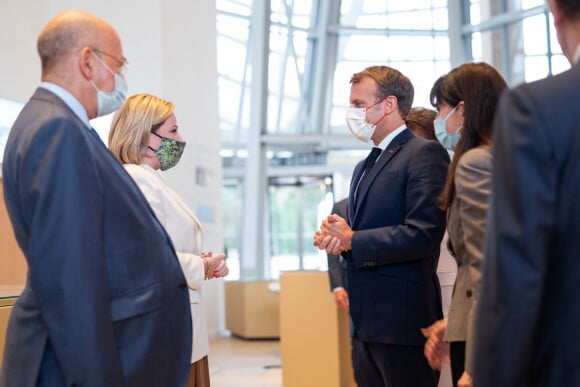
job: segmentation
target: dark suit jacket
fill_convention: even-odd
[[[336,287],[341,287],[347,290],[346,267],[346,262],[342,256],[327,254],[330,289],[332,292]],[[347,218],[347,199],[342,199],[334,204],[330,214],[336,214],[345,219]]]
[[[107,149],[56,95],[40,87],[24,108],[11,130],[3,163],[3,179],[6,204],[18,243],[26,258],[29,268],[26,287],[14,306],[9,323],[0,386],[59,386],[64,385],[109,386],[184,386],[187,380],[191,349],[191,322],[187,285],[170,240],[136,185]]]
[[[572,69],[559,75],[519,87],[504,94],[500,102],[494,128],[492,195],[484,254],[481,294],[477,312],[474,370],[475,386],[580,386],[580,338],[577,331],[580,326],[580,250],[578,246],[580,231],[580,65],[575,65]]]
[[[364,162],[359,163],[354,171],[349,195],[348,222],[355,232],[352,241],[352,251],[347,254],[350,309],[355,335],[364,341],[409,345],[423,345],[425,340],[420,330],[442,317],[441,295],[436,270],[441,240],[445,229],[445,213],[438,208],[437,198],[444,186],[449,160],[448,154],[438,142],[416,137],[407,128],[394,138],[375,164],[359,193],[358,208],[354,204],[354,191],[363,172]]]

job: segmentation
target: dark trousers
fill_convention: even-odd
[[[423,353],[423,346],[409,346],[367,342],[362,341],[356,337],[352,337],[352,354],[355,379],[359,387],[437,387],[440,373],[431,369]]]
[[[466,343],[463,341],[455,341],[450,343],[450,358],[453,386],[457,386],[458,381],[463,373],[464,371],[465,361]]]

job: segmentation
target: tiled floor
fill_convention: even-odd
[[[234,337],[224,336],[213,338],[210,342],[210,351],[209,358],[211,383],[212,387],[282,387],[282,380],[280,350],[280,342],[276,340],[246,340]]]
[[[210,351],[209,358],[211,383],[212,387],[282,387],[282,379],[280,349],[280,342],[276,340],[248,340],[227,336],[221,336],[210,339]],[[446,365],[442,372],[439,387],[447,387],[451,386],[450,366]]]

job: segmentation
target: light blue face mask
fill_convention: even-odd
[[[448,133],[446,127],[446,122],[449,117],[456,111],[459,105],[458,105],[445,117],[441,117],[434,120],[435,136],[442,146],[449,150],[454,151],[459,140],[462,126],[457,129],[455,133],[451,134]]]
[[[90,82],[97,93],[98,108],[97,117],[109,114],[120,108],[123,104],[127,95],[127,84],[125,79],[120,75],[112,71],[108,65],[97,55],[93,53],[98,62],[102,64],[108,72],[109,72],[114,76],[115,84],[115,88],[110,92],[106,92],[99,89],[92,79]]]

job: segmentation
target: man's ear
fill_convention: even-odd
[[[390,96],[387,96],[384,102],[384,112],[385,114],[389,114],[393,112],[394,110],[398,109],[398,101],[397,97],[393,95],[388,95]]]
[[[84,77],[90,80],[92,80],[94,76],[94,72],[96,71],[96,65],[95,60],[93,55],[93,51],[89,46],[82,48],[79,58],[78,62],[79,68]]]

